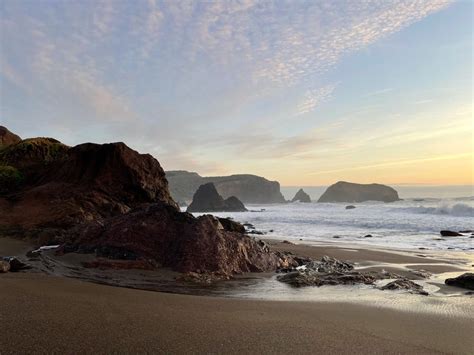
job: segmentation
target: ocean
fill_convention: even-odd
[[[440,237],[439,230],[474,230],[474,197],[442,198],[426,198],[416,197],[392,203],[369,202],[355,203],[356,209],[345,210],[346,203],[296,203],[246,206],[254,212],[224,213],[213,213],[220,217],[230,217],[239,222],[253,224],[257,230],[265,232],[267,238],[309,243],[325,243],[330,242],[340,244],[395,248],[412,250],[422,248],[433,250],[474,250],[474,238],[470,238],[471,232],[461,237]],[[373,237],[364,237],[369,234]]]

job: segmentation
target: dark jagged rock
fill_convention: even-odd
[[[412,293],[423,295],[428,295],[428,292],[424,291],[422,286],[412,281],[405,278],[401,278],[390,282],[382,287],[381,286],[381,290],[406,290]]]
[[[299,189],[291,201],[291,202],[295,202],[298,201],[304,203],[310,203],[311,201],[311,200],[310,196],[306,193],[305,193],[303,189]]]
[[[354,266],[350,263],[346,262],[327,256],[323,256],[320,261],[315,261],[301,260],[302,268],[289,268],[278,271],[286,273],[277,277],[278,281],[283,282],[295,287],[313,286],[334,285],[374,284],[376,280],[399,277],[399,275],[383,272],[377,272],[373,271],[367,272],[361,272],[354,270]]]
[[[467,289],[472,290],[474,290],[474,273],[465,273],[455,278],[449,278],[445,280],[445,284],[451,286],[453,286]]]
[[[237,198],[232,196],[225,200],[220,196],[215,187],[213,183],[208,183],[200,186],[194,195],[192,203],[187,207],[187,212],[220,212],[224,211],[229,212],[242,212],[247,210],[243,204]]]
[[[245,233],[246,231],[245,227],[241,224],[228,218],[218,218],[219,222],[220,222],[224,229],[224,230],[232,232]]]
[[[0,125],[0,149],[3,147],[9,146],[9,145],[17,143],[21,141],[21,138],[17,135],[8,130],[6,127]]]
[[[341,181],[328,187],[327,189],[319,199],[318,202],[351,202],[376,201],[391,202],[398,201],[399,197],[397,191],[388,186],[379,184],[359,184]]]
[[[451,236],[455,237],[459,236],[463,236],[463,235],[457,232],[453,231],[446,230],[442,230],[441,232],[440,230],[440,235],[444,237],[448,237]]]
[[[354,209],[357,207],[353,205],[349,205],[345,207],[346,210],[353,209]]]
[[[327,256],[323,256],[320,261],[313,261],[307,264],[306,263],[306,268],[320,273],[328,273],[339,272],[343,273],[354,269],[353,265],[347,262],[341,261],[335,258]]]
[[[294,287],[314,286],[335,285],[343,285],[366,284],[372,284],[376,281],[375,277],[371,275],[353,271],[344,273],[337,273],[337,272],[326,274],[313,271],[308,269],[309,270],[300,270],[288,273],[277,277],[277,280],[281,282],[286,283]]]
[[[174,207],[161,203],[156,203],[148,206],[139,208],[126,214],[110,218],[101,223],[93,222],[70,232],[70,241],[61,248],[60,252],[94,253],[99,257],[111,257],[110,253],[104,253],[103,251],[115,250],[112,257],[116,259],[123,255],[133,260],[151,260],[165,267],[169,267],[179,272],[214,273],[225,275],[246,272],[272,271],[282,267],[288,267],[293,260],[288,257],[285,261],[275,253],[271,252],[264,242],[255,240],[241,233],[225,231],[218,219],[210,215],[205,215],[195,219],[191,214],[178,212]]]
[[[167,171],[166,176],[170,184],[170,190],[174,199],[180,201],[191,201],[196,190],[202,185],[206,183],[213,182],[219,194],[225,198],[234,196],[244,203],[251,204],[284,203],[286,201],[280,191],[280,184],[276,181],[270,181],[262,177],[248,174],[226,176],[206,177],[202,177],[195,172],[179,171]]]

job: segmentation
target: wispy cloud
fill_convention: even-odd
[[[330,98],[337,85],[336,84],[332,84],[313,90],[307,91],[303,100],[297,107],[297,115],[300,115],[311,112],[319,105]]]
[[[125,139],[136,147],[157,154],[168,164],[182,164],[204,170],[222,170],[221,164],[212,163],[212,158],[190,156],[189,146],[206,151],[214,159],[233,158],[239,154],[248,159],[303,159],[317,155],[335,142],[305,120],[306,126],[289,130],[276,124],[296,115],[306,115],[337,95],[344,82],[322,77],[351,53],[366,47],[449,5],[449,0],[288,1],[284,0],[175,1],[159,0],[117,1],[113,0],[62,2],[44,0],[40,2],[5,0],[0,21],[2,92],[7,84],[21,92],[29,112],[38,112],[35,123],[75,131],[100,131],[103,139]],[[243,132],[249,122],[270,120],[274,124],[265,124],[256,132]],[[394,89],[386,88],[370,95],[380,95]],[[362,117],[370,108],[359,108]]]

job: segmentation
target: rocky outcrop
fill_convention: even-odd
[[[13,165],[14,170],[21,178],[21,182],[13,189],[6,191],[0,191],[0,229],[9,233],[30,234],[42,234],[49,242],[47,235],[60,236],[64,230],[86,221],[97,220],[124,213],[144,203],[163,202],[177,208],[169,193],[164,172],[157,160],[151,156],[140,154],[122,143],[96,144],[87,143],[70,148],[51,138],[38,138],[25,140],[9,146],[0,152],[0,165]]]
[[[11,132],[5,127],[4,126],[0,126],[0,149],[3,147],[9,146],[9,145],[17,143],[21,141],[21,138],[17,135]]]
[[[187,212],[242,212],[247,211],[243,203],[239,201],[236,197],[232,196],[225,200],[220,196],[215,187],[213,183],[208,183],[200,186],[194,195],[192,203],[187,207]]]
[[[449,278],[445,280],[445,284],[451,286],[453,286],[467,289],[472,290],[474,290],[474,273],[465,273],[455,278]]]
[[[328,187],[327,189],[319,199],[318,202],[352,202],[375,201],[391,202],[398,201],[399,199],[397,191],[388,186],[379,184],[359,184],[341,181]]]
[[[0,151],[0,166],[12,166],[22,177],[22,182],[12,191],[5,191],[0,194],[0,234],[17,235],[36,238],[38,244],[52,243],[61,245],[57,252],[63,253],[76,252],[96,254],[97,259],[88,262],[86,267],[139,268],[147,269],[162,266],[186,273],[221,275],[225,278],[237,273],[252,271],[270,271],[299,265],[298,259],[279,253],[271,252],[265,243],[254,239],[245,234],[245,228],[239,223],[207,215],[196,218],[188,213],[182,213],[170,195],[165,174],[158,161],[151,156],[134,151],[123,143],[95,144],[87,143],[70,148],[51,138],[38,138],[21,141],[10,145]],[[211,185],[224,207],[244,209],[243,205],[235,198],[222,199]],[[2,269],[18,268],[16,260],[10,259],[1,263]]]
[[[174,207],[161,203],[157,203],[131,211],[126,214],[108,219],[101,223],[90,223],[86,226],[71,232],[71,240],[62,247],[62,252],[69,252],[94,253],[99,257],[117,259],[144,260],[152,260],[158,265],[171,268],[179,272],[216,273],[227,275],[244,272],[272,271],[279,267],[289,267],[289,259],[285,259],[270,251],[265,245],[241,233],[227,231],[222,226],[218,219],[210,215],[205,215],[195,219],[191,214],[178,212]]]
[[[173,197],[177,201],[188,202],[192,200],[193,195],[200,186],[210,182],[214,184],[219,194],[224,198],[234,196],[244,203],[251,204],[284,203],[286,201],[280,191],[280,184],[276,181],[270,181],[262,177],[248,174],[225,176],[203,177],[194,172],[180,171],[167,171],[166,176],[170,185],[170,191]]]
[[[310,203],[311,201],[311,200],[310,196],[306,193],[305,193],[303,189],[299,189],[291,201],[292,202],[297,202],[295,201],[306,203]]]

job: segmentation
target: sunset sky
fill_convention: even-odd
[[[30,1],[2,0],[0,24],[0,123],[23,137],[52,136],[70,145],[87,141],[100,142],[123,141],[135,149],[153,154],[166,170],[183,169],[206,175],[251,173],[278,180],[283,185],[325,185],[341,180],[395,184],[474,184],[472,93],[473,1],[356,1],[194,1]]]

